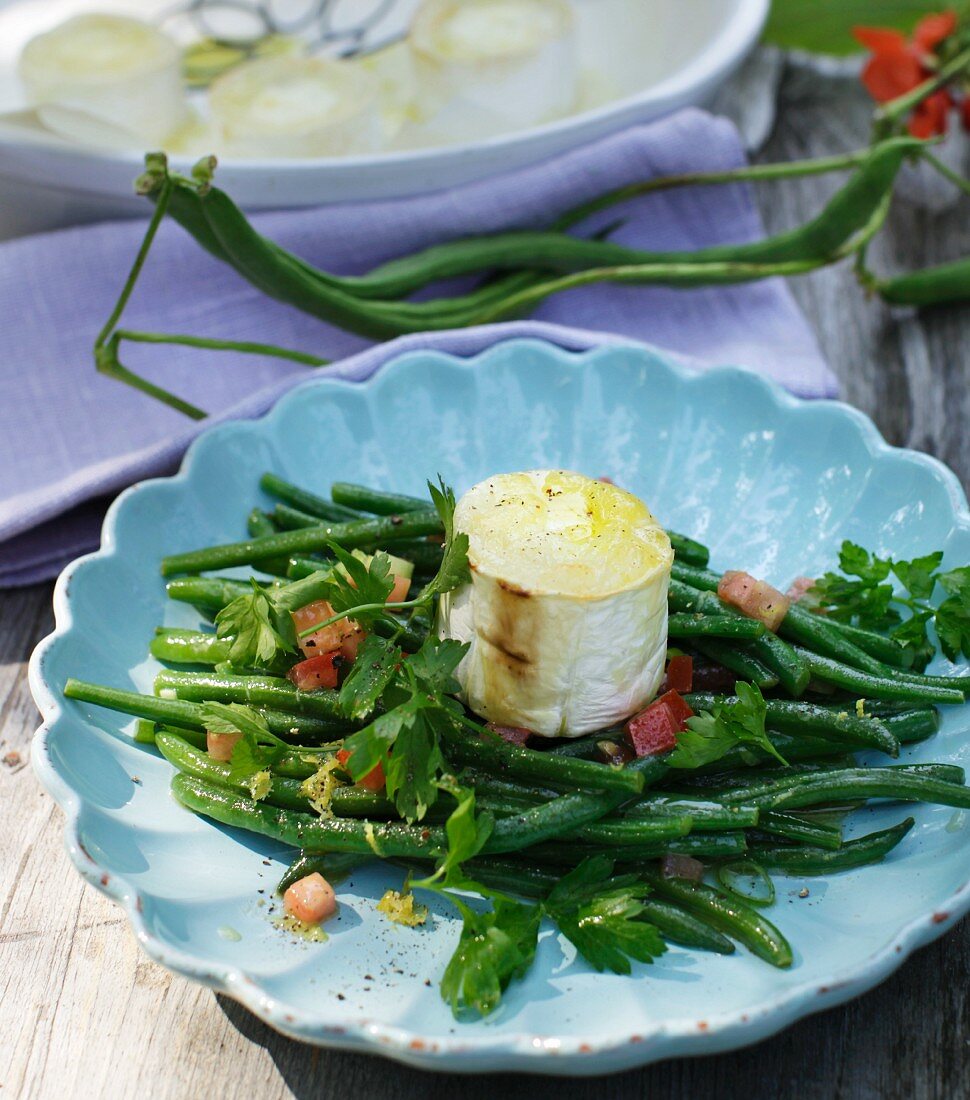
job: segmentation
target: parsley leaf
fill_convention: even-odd
[[[915,599],[929,599],[937,579],[935,575],[942,561],[943,555],[942,550],[908,562],[904,561],[892,562],[892,571]]]
[[[443,769],[445,764],[433,726],[429,720],[427,709],[417,709],[411,720],[401,726],[394,741],[393,750],[386,752],[383,763],[387,793],[394,801],[399,813],[410,822],[423,819],[429,807],[436,801],[438,793],[437,777]]]
[[[454,673],[470,646],[452,639],[440,639],[429,637],[417,652],[408,658],[408,667],[422,687],[431,694],[437,696],[456,693],[461,689],[454,677]]]
[[[695,769],[719,759],[738,744],[752,745],[775,757],[783,764],[787,763],[769,739],[765,730],[766,703],[757,685],[738,681],[736,687],[737,701],[716,703],[713,712],[704,711],[687,720],[687,729],[677,735],[677,745],[669,759],[670,766],[679,769]]]
[[[512,980],[523,977],[534,959],[542,910],[540,906],[522,903],[498,894],[492,894],[492,910],[478,914],[453,893],[447,895],[463,916],[463,926],[457,947],[445,970],[441,984],[441,996],[450,1005],[455,1016],[474,1014],[485,1017],[495,1010],[504,991]]]
[[[253,580],[253,591],[233,600],[217,614],[215,618],[217,637],[232,639],[229,654],[230,663],[240,668],[270,666],[282,655],[298,652],[296,633],[291,615],[276,606],[270,596]]]
[[[936,630],[944,653],[949,660],[956,661],[962,653],[970,658],[970,566],[963,566],[941,575],[937,579],[948,596],[940,605],[936,613]]]
[[[479,853],[492,832],[494,821],[493,814],[486,812],[476,817],[475,789],[462,786],[453,775],[443,775],[439,781],[439,788],[456,799],[456,807],[449,816],[445,825],[448,842],[448,851],[432,876],[414,883],[416,887],[432,888],[437,880],[443,879],[443,885],[461,885],[460,865]]]
[[[257,712],[242,704],[224,704],[211,702],[204,705],[202,715],[206,729],[214,733],[237,733],[242,735],[233,748],[228,775],[231,782],[236,783],[249,779],[275,764],[286,750],[285,744],[270,731],[264,719]]]
[[[547,897],[543,907],[586,961],[598,971],[609,970],[621,974],[630,974],[630,958],[647,964],[665,952],[666,947],[657,929],[641,919],[644,909],[641,900],[649,888],[630,874],[612,879],[613,862],[605,856],[597,855],[586,859],[561,879]]]
[[[359,648],[353,664],[340,689],[339,702],[342,712],[350,719],[359,720],[371,714],[391,681],[403,657],[401,649],[392,643],[372,634],[366,636]]]
[[[444,527],[445,540],[443,558],[437,574],[422,592],[420,600],[429,602],[433,596],[450,592],[466,582],[470,576],[468,561],[469,539],[464,532],[456,533],[454,529],[454,514],[456,502],[453,490],[445,485],[439,475],[439,486],[428,483],[430,495]]]
[[[336,615],[357,611],[352,617],[359,622],[371,621],[386,614],[383,608],[394,586],[390,559],[386,553],[378,550],[368,562],[332,542],[327,545],[341,567],[333,570],[328,588],[328,601]],[[363,608],[372,606],[374,610],[364,611]]]

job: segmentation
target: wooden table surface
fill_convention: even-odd
[[[777,1037],[735,1054],[667,1063],[607,1079],[563,1081],[511,1076],[464,1078],[430,1075],[365,1056],[315,1050],[277,1035],[231,1001],[164,971],[141,954],[118,909],[78,877],[62,849],[62,815],[38,786],[26,762],[37,717],[26,686],[26,661],[34,645],[52,627],[49,584],[0,595],[0,1098],[39,1097],[228,1097],[279,1098],[341,1095],[345,1100],[463,1095],[467,1099],[552,1095],[561,1099],[646,1096],[690,1100],[707,1097],[891,1100],[970,1097],[970,921],[912,958],[881,987],[852,1003],[805,1020]],[[970,311],[946,310],[922,317],[896,317],[864,299],[848,270],[821,272],[792,286],[842,384],[844,397],[872,417],[890,441],[943,457],[968,485],[970,468]],[[760,158],[778,160],[855,148],[865,141],[869,108],[852,81],[818,80],[790,67],[783,76],[780,121]],[[898,202],[888,235],[872,253],[880,270],[923,265],[970,251],[970,230],[965,205],[936,216]],[[762,188],[759,199],[771,229],[793,224],[819,205],[838,180],[820,177]]]

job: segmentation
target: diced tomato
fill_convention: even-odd
[[[333,915],[337,908],[335,893],[329,882],[317,871],[292,884],[284,893],[284,906],[286,913],[308,924],[318,924]]]
[[[214,760],[226,763],[230,762],[234,748],[243,735],[238,732],[227,732],[221,733],[206,731],[206,743],[208,755]]]
[[[793,581],[789,587],[786,594],[792,601],[797,602],[801,600],[812,587],[817,583],[815,578],[803,576],[798,576]]]
[[[776,631],[787,614],[791,601],[788,597],[764,581],[759,580],[744,571],[728,571],[722,576],[717,592],[721,599],[735,607],[745,615],[763,622],[769,630]]]
[[[349,660],[353,660],[364,634],[357,623],[352,620],[341,620],[299,640],[300,647],[306,658],[333,651],[338,651]],[[292,613],[297,634],[333,616],[333,609],[327,601],[315,601]]]
[[[661,690],[683,693],[690,692],[692,688],[693,672],[693,658],[688,655],[679,655],[671,658],[667,665],[665,678]]]
[[[393,575],[394,585],[388,598],[388,602],[402,602],[407,599],[411,584],[411,578],[397,575]]]
[[[913,33],[913,42],[920,49],[927,53],[932,53],[941,42],[955,32],[959,20],[954,10],[947,10],[942,12],[930,14],[922,18],[917,24]]]
[[[339,667],[343,659],[341,653],[337,650],[309,658],[293,666],[287,673],[287,678],[301,691],[309,691],[321,688],[335,689],[338,685],[339,677]]]
[[[502,726],[492,723],[487,723],[486,728],[497,734],[500,738],[508,743],[522,746],[526,745],[532,735],[532,731],[528,729],[520,727],[510,727]]]
[[[384,789],[386,781],[381,764],[379,763],[356,784],[371,791],[380,791]],[[345,768],[351,756],[350,750],[340,749],[336,754],[338,761]]]

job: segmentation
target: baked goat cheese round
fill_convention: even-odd
[[[463,494],[455,509],[455,529],[468,535],[471,581],[440,599],[438,633],[470,644],[457,672],[464,700],[473,711],[495,724],[527,728],[540,736],[578,736],[625,719],[654,697],[663,674],[667,635],[667,592],[673,554],[667,535],[641,500],[617,486],[567,470],[537,470],[493,476]]]

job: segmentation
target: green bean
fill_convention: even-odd
[[[416,497],[369,488],[365,486],[346,482],[336,482],[330,487],[333,500],[341,505],[360,511],[381,515],[391,515],[427,509],[429,500]]]
[[[640,845],[627,845],[620,849],[624,862],[635,862],[660,858],[667,854],[677,854],[699,859],[723,859],[745,854],[748,845],[743,831],[723,831],[719,832],[692,834],[671,840],[644,840]],[[604,855],[616,860],[618,852],[614,846],[588,843],[574,839],[563,841],[560,834],[550,837],[549,841],[531,846],[525,854],[556,865],[573,866],[589,855]]]
[[[732,942],[691,913],[672,902],[649,897],[640,903],[643,907],[641,918],[655,926],[665,940],[685,946],[725,954],[733,954],[734,946]],[[470,861],[464,868],[472,878],[492,888],[526,897],[540,899],[544,898],[562,877],[557,873],[538,866],[517,861],[486,857]]]
[[[180,664],[214,665],[229,660],[230,640],[218,638],[214,633],[168,628],[158,628],[148,648],[152,656],[159,660]]]
[[[835,628],[821,616],[813,613],[793,603],[790,607],[779,629],[779,633],[789,640],[796,642],[818,654],[840,661],[860,670],[881,676],[884,666],[879,661],[857,645],[842,632]]]
[[[325,852],[348,852],[386,857],[437,858],[447,851],[447,838],[443,827],[430,825],[411,826],[398,822],[382,823],[336,818],[323,819],[313,815],[287,810],[261,803],[184,773],[179,773],[173,778],[172,789],[177,799],[190,809],[224,824],[260,833],[296,847]]]
[[[900,743],[913,743],[925,740],[937,732],[940,725],[940,717],[938,712],[932,708],[919,709],[910,712],[886,717],[882,719],[883,724]]]
[[[706,546],[686,536],[668,529],[667,533],[674,551],[676,560],[689,564],[705,567],[709,559],[709,551]]]
[[[64,692],[66,697],[178,728],[205,732],[204,704],[180,699],[165,699],[134,692],[82,682],[72,678],[65,683]],[[324,720],[290,714],[267,708],[260,708],[259,712],[266,721],[271,732],[282,738],[298,736],[326,738],[333,736],[333,722]]]
[[[639,793],[643,786],[643,781],[637,771],[631,767],[619,768],[589,761],[512,745],[495,738],[476,737],[467,733],[460,734],[450,731],[442,735],[446,757],[459,765],[526,779],[546,780],[581,789],[587,788],[624,792],[628,795]]]
[[[267,707],[301,716],[328,720],[334,729],[342,727],[351,728],[342,715],[337,691],[326,689],[300,691],[286,679],[267,676],[220,674],[213,672],[196,672],[164,670],[157,674],[155,681],[156,693],[174,692],[177,698],[202,703],[208,702],[239,703]]]
[[[898,825],[847,841],[837,850],[827,850],[823,848],[758,845],[752,849],[752,856],[764,865],[791,875],[820,875],[855,868],[880,861],[899,844],[915,823],[913,818],[908,818]]]
[[[784,700],[767,700],[765,706],[765,720],[768,728],[797,736],[803,735],[820,736],[856,747],[872,747],[895,757],[899,752],[899,742],[883,721],[872,718],[862,718],[849,711],[837,711],[803,702],[795,702]],[[721,697],[698,693],[688,693],[684,699],[693,710],[713,710],[716,705],[731,707],[737,705],[736,697]]]
[[[303,579],[319,571],[323,564],[320,559],[307,558],[303,557],[292,557],[288,559],[287,577],[292,580]]]
[[[970,298],[970,261],[963,259],[929,267],[910,273],[887,279],[873,279],[872,286],[885,301],[891,304],[920,307],[965,302]]]
[[[692,820],[689,816],[658,815],[651,817],[642,817],[634,820],[616,821],[596,821],[575,831],[571,836],[588,843],[619,848],[638,847],[660,841],[676,840],[691,832]]]
[[[775,748],[790,765],[840,757],[844,755],[846,746],[825,738],[801,735],[795,736],[769,731],[768,738]],[[759,769],[766,764],[770,764],[776,759],[763,750],[751,745],[741,744],[732,747],[720,759],[700,768],[690,770],[690,774],[701,777],[751,769]],[[680,782],[685,773],[682,769],[675,772]]]
[[[394,543],[392,548],[394,556],[411,562],[415,567],[415,572],[432,574],[436,572],[440,566],[444,549],[442,544],[426,540],[404,540]],[[381,548],[375,544],[371,544],[361,548],[364,552],[373,554]]]
[[[189,576],[168,581],[166,585],[167,594],[171,599],[189,604],[210,615],[215,614],[238,596],[251,594],[253,590],[250,582],[233,578]]]
[[[796,815],[777,811],[764,811],[761,815],[758,825],[759,831],[827,849],[839,849],[843,844],[841,827],[822,822],[807,820]]]
[[[961,704],[964,700],[964,694],[961,690],[901,679],[875,676],[803,649],[797,649],[798,653],[816,679],[835,685],[849,691],[858,692],[860,696],[899,700]]]
[[[248,564],[277,555],[290,555],[323,550],[331,540],[349,550],[371,543],[413,538],[424,535],[442,533],[441,521],[436,512],[430,510],[397,516],[359,520],[341,524],[325,525],[280,533],[275,535],[170,555],[162,560],[162,575],[167,576],[179,573],[190,573]]]
[[[320,519],[340,523],[360,519],[360,510],[329,500],[291,483],[271,472],[267,472],[260,478],[260,488],[291,506]],[[423,501],[422,508],[428,508],[428,503]]]
[[[698,652],[733,672],[741,678],[756,684],[763,692],[779,684],[779,677],[746,649],[736,648],[728,643],[712,638],[695,639],[692,644]]]
[[[640,798],[621,809],[622,816],[628,820],[651,819],[673,815],[685,815],[692,820],[692,833],[716,831],[730,831],[752,827],[759,823],[759,811],[754,807],[728,806],[712,801],[673,796],[660,792]],[[613,819],[609,818],[598,824],[610,824]]]
[[[272,513],[272,518],[280,530],[299,530],[318,526],[322,523],[320,517],[283,503],[276,504]],[[341,520],[331,522],[349,522]]]
[[[957,690],[965,694],[970,693],[970,674],[938,675],[917,672],[913,670],[900,670],[883,664],[882,674],[892,680],[903,683]]]
[[[740,942],[759,957],[777,967],[789,967],[794,960],[790,945],[780,931],[753,907],[710,886],[662,876],[656,871],[647,869],[642,873],[658,897],[671,900],[698,915],[718,930]]]
[[[156,738],[156,723],[148,719],[141,718],[136,720],[135,730],[133,736],[133,740],[137,743],[154,745]]]
[[[330,806],[334,813],[342,817],[378,817],[399,816],[393,803],[383,791],[374,791],[354,785],[335,787],[331,793]]]
[[[790,645],[767,630],[763,635],[746,646],[745,655],[754,658],[777,677],[777,682],[791,694],[797,697],[803,693],[810,679],[810,671],[803,657]],[[741,613],[710,591],[695,588],[672,575],[668,592],[668,601],[671,610],[717,615],[724,614],[740,616]],[[707,572],[682,565],[679,570],[689,569],[694,574],[703,574]]]
[[[319,873],[333,885],[338,883],[367,861],[367,857],[362,857],[355,853],[315,853],[311,851],[301,851],[300,855],[290,864],[280,881],[276,889],[277,894],[283,895],[290,886],[311,874]]]
[[[251,539],[275,534],[279,530],[274,521],[259,508],[253,508],[249,514],[247,521],[247,531]],[[254,563],[254,567],[263,572],[282,577],[287,576],[288,558],[277,556]]]
[[[742,641],[749,641],[764,635],[766,627],[758,620],[726,615],[711,615],[676,613],[668,616],[668,636],[672,638],[691,638],[698,637],[721,638]]]
[[[970,808],[970,788],[925,774],[911,766],[904,768],[852,768],[812,775],[797,776],[786,782],[780,780],[769,782],[760,787],[747,786],[733,793],[729,790],[718,792],[718,799],[728,803],[735,801],[765,809],[793,809],[825,803],[861,799],[883,798],[904,801],[929,802],[961,808]]]
[[[889,637],[842,622],[831,616],[826,617],[832,628],[843,634],[858,647],[884,663],[903,669],[911,666],[913,662],[913,651],[900,645]]]
[[[166,760],[181,772],[220,787],[246,794],[251,790],[247,780],[232,779],[230,764],[215,761],[205,752],[199,751],[180,738],[169,734],[159,733],[156,739],[156,745]],[[310,811],[309,799],[302,793],[300,781],[271,774],[266,795],[260,800],[274,806],[303,811]]]
[[[697,590],[716,593],[721,579],[721,574],[682,560],[678,561],[676,557],[671,568],[671,577],[680,585],[685,585]],[[736,609],[732,607],[730,613],[736,613]]]

